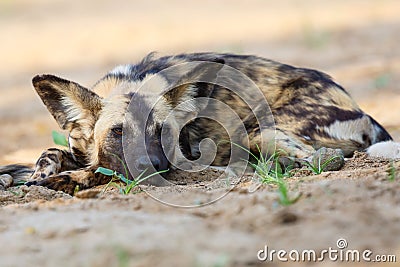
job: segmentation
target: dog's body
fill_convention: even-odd
[[[246,136],[240,135],[233,141],[255,153],[269,153],[265,145],[275,141],[276,148],[285,151],[287,155],[302,159],[312,156],[317,149],[324,147],[341,149],[345,156],[351,156],[354,151],[363,151],[373,144],[391,139],[390,135],[373,119],[362,111],[343,88],[325,74],[316,70],[297,68],[255,56],[207,53],[198,53],[156,58],[151,55],[138,64],[117,67],[103,78],[90,90],[79,85],[50,75],[37,76],[33,80],[35,89],[62,129],[69,130],[69,151],[50,149],[44,152],[37,162],[35,171],[30,180],[40,185],[72,193],[76,185],[85,188],[108,182],[109,178],[93,172],[100,165],[123,173],[123,167],[119,159],[123,159],[126,164],[132,164],[139,172],[152,165],[158,170],[165,169],[180,160],[173,148],[179,147],[185,159],[195,160],[200,157],[200,141],[209,137],[216,143],[225,140],[232,140],[230,133],[239,133],[240,125],[244,126]],[[217,148],[216,155],[210,163],[222,166],[227,165],[231,155],[231,143],[220,143]],[[170,128],[169,135],[172,149],[165,150],[161,144],[161,132],[164,126]],[[128,133],[129,143],[134,149],[132,158],[124,157],[122,136]],[[240,78],[236,71],[242,73],[244,78]]]

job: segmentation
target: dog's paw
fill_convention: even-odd
[[[400,143],[391,141],[388,141],[384,142],[380,142],[375,144],[371,146],[367,149],[367,154],[372,157],[376,157],[388,159],[400,159]]]
[[[39,181],[47,178],[58,173],[60,173],[59,172],[61,168],[61,161],[62,153],[60,150],[56,149],[48,149],[43,152],[38,160],[37,160],[36,164],[35,169],[29,180],[30,181]]]

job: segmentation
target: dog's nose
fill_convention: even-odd
[[[154,167],[158,172],[160,169],[160,160],[159,158],[155,156],[151,156],[147,157],[148,156],[143,156],[139,158],[138,158],[136,162],[136,166],[137,170],[142,172],[142,171],[151,169],[151,167]]]

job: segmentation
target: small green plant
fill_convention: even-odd
[[[289,166],[284,169],[280,166],[278,159],[280,155],[277,151],[268,158],[267,158],[260,153],[260,157],[255,161],[258,163],[249,163],[256,171],[256,172],[260,177],[262,183],[267,184],[272,184],[278,186],[279,200],[280,204],[287,206],[292,204],[296,202],[300,196],[300,195],[292,199],[289,196],[288,191],[288,186],[286,182],[286,178],[293,176],[293,166]]]
[[[52,133],[53,142],[58,145],[62,146],[69,147],[68,142],[68,141],[65,136],[65,135],[62,134],[58,132],[53,130]]]
[[[130,262],[130,257],[129,253],[126,249],[119,246],[114,249],[116,257],[117,257],[118,263],[117,267],[128,267]]]
[[[117,155],[112,153],[110,154],[117,158],[124,168],[125,176],[123,174],[113,170],[102,167],[98,167],[95,173],[100,173],[107,176],[111,176],[111,180],[107,183],[106,189],[110,186],[114,186],[118,188],[119,192],[124,195],[126,195],[133,191],[131,189],[135,188],[142,182],[157,174],[164,173],[162,172],[167,172],[168,170],[161,171],[153,173],[147,176],[142,178],[142,177],[147,170],[144,170],[137,178],[133,180],[129,180],[129,179],[125,177],[129,177],[129,173],[128,168],[127,169],[125,162]],[[121,182],[125,183],[125,186],[122,186],[116,182]]]
[[[236,144],[233,144],[246,151],[254,161],[254,162],[246,160],[251,167],[253,167],[260,179],[262,184],[270,184],[278,186],[279,203],[285,206],[293,204],[300,198],[300,194],[294,198],[289,198],[289,193],[288,186],[285,179],[294,176],[294,171],[293,164],[288,166],[283,170],[279,162],[279,158],[282,154],[286,154],[282,151],[276,151],[269,157],[264,156],[259,147],[257,146],[259,153],[259,157],[246,148],[240,146]]]
[[[158,174],[160,174],[168,171],[169,170],[164,170],[156,172],[153,173],[142,178],[143,175],[145,174],[146,170],[145,170],[137,177],[133,180],[128,179],[128,172],[125,177],[123,174],[122,174],[110,169],[102,167],[98,167],[95,173],[100,173],[107,176],[111,176],[112,178],[108,184],[107,184],[106,188],[110,186],[114,186],[118,188],[120,193],[126,195],[134,191],[132,191],[132,190],[137,187],[140,183]],[[125,183],[125,186],[123,186],[117,183],[117,182],[121,182]]]
[[[395,181],[396,173],[396,168],[395,168],[393,160],[390,163],[390,167],[388,172],[389,172],[388,176],[388,180],[391,182],[394,182]]]
[[[74,189],[74,195],[80,191],[80,189],[79,185],[76,185]]]
[[[13,186],[21,186],[25,184],[26,182],[26,180],[21,180],[19,181],[15,182],[14,181]]]
[[[329,163],[338,158],[340,157],[338,156],[334,156],[330,158],[323,162],[322,161],[321,157],[318,158],[318,162],[316,163],[305,161],[303,162],[305,166],[306,164],[307,169],[311,171],[315,174],[320,174],[325,171],[325,170]]]
[[[11,193],[15,196],[17,196],[24,197],[26,193],[22,192],[15,191],[8,189],[10,190],[6,190]]]
[[[385,88],[386,87],[390,84],[391,80],[391,75],[388,73],[382,73],[382,74],[378,76],[374,79],[373,84],[374,88],[379,89]]]

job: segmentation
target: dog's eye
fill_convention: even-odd
[[[120,127],[114,127],[116,128],[112,128],[112,132],[115,134],[119,136],[122,136],[123,132],[122,128]]]

